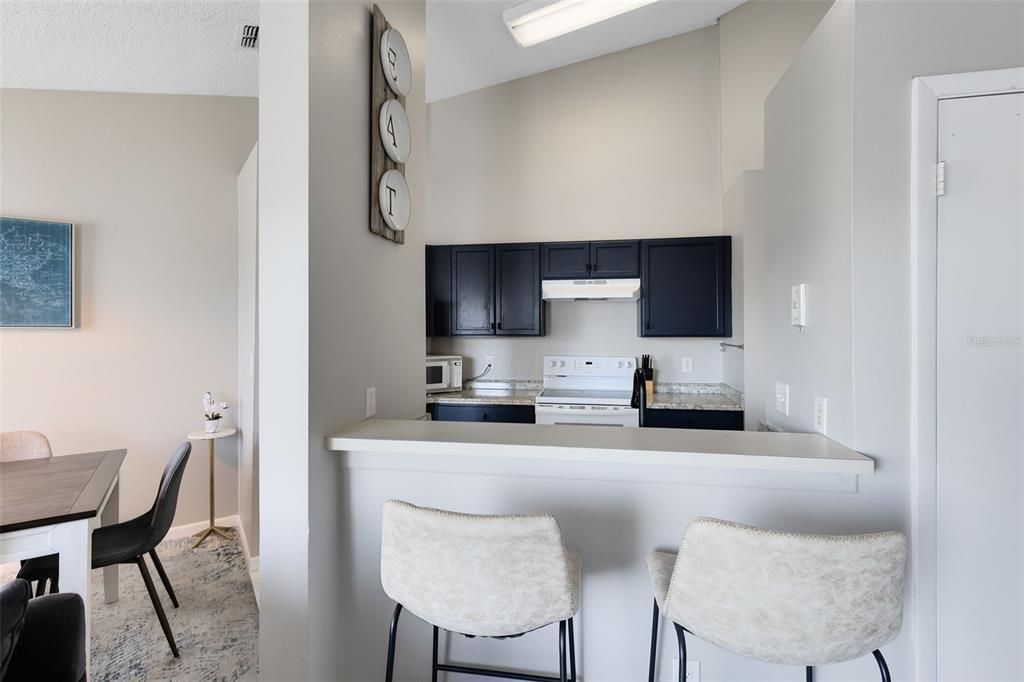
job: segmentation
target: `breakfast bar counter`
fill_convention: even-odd
[[[342,643],[349,679],[382,679],[389,619],[395,607],[381,588],[382,508],[392,498],[422,506],[475,514],[554,514],[567,546],[579,555],[582,569],[581,607],[576,621],[579,676],[591,682],[617,682],[646,679],[652,593],[645,558],[653,550],[676,551],[687,523],[702,515],[763,527],[802,532],[868,532],[898,527],[890,510],[874,502],[885,493],[888,477],[875,475],[875,460],[818,434],[405,420],[369,419],[351,425],[326,438],[327,457],[337,457],[337,513],[341,519],[341,535],[333,540],[346,568],[338,599],[330,603],[360,627],[348,629]],[[446,636],[441,641],[445,658],[466,665],[485,665],[551,673],[531,662],[548,660],[557,643],[547,628],[508,640]],[[431,660],[431,630],[410,613],[398,649],[397,681],[423,679],[422,664]],[[697,640],[689,653],[718,679],[780,679],[769,665],[752,670],[743,658],[730,655]],[[675,642],[664,635],[658,680],[670,678]]]

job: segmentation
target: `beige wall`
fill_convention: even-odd
[[[239,174],[237,182],[238,208],[238,346],[237,354],[238,390],[237,422],[240,428],[238,474],[238,507],[239,521],[244,533],[250,558],[259,556],[259,511],[258,507],[259,457],[257,406],[256,402],[257,368],[255,357],[257,350],[256,327],[257,323],[258,193],[258,148],[254,146]]]
[[[721,232],[719,148],[718,31],[713,27],[429,104],[429,165],[426,240],[430,244],[453,243],[577,240],[707,235]],[[436,339],[431,350],[458,352],[468,357],[469,372],[480,371],[484,354],[495,354],[495,378],[540,378],[542,355],[596,353],[653,354],[662,381],[721,381],[721,355],[716,339],[638,339],[635,305],[610,303],[571,303],[550,305],[549,335],[541,339]],[[682,374],[680,357],[693,357],[694,373]]]
[[[71,331],[0,331],[0,366],[2,370],[0,429],[34,429],[48,434],[57,455],[111,448],[128,448],[121,481],[121,517],[130,518],[152,505],[161,472],[174,447],[192,430],[202,428],[202,392],[209,389],[233,404],[236,400],[237,174],[256,138],[256,99],[3,90],[0,103],[0,214],[69,221],[77,224],[79,245],[80,327]],[[201,521],[208,517],[207,452],[203,444],[193,452],[179,498],[176,524]],[[217,468],[217,515],[236,514],[236,441],[218,445]]]
[[[411,418],[423,413],[424,254],[423,250],[426,155],[425,101],[424,97],[425,7],[422,0],[379,3],[390,23],[402,32],[414,62],[413,87],[406,100],[414,148],[405,170],[414,203],[405,245],[397,245],[369,232],[369,102],[371,2],[338,0],[317,2],[261,2],[261,24],[267,37],[260,50],[259,351],[261,579],[260,674],[265,679],[347,679],[346,659],[365,656],[340,637],[353,593],[353,573],[371,568],[347,565],[343,548],[350,531],[341,525],[347,497],[337,454],[324,449],[325,437],[346,424],[364,418],[366,387],[376,387],[378,417]]]

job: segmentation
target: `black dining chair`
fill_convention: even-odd
[[[96,569],[119,564],[137,564],[166,638],[175,657],[179,654],[169,623],[143,557],[148,553],[175,608],[179,605],[167,575],[156,553],[156,548],[168,532],[174,517],[180,485],[191,450],[190,443],[181,443],[171,458],[162,475],[156,499],[151,509],[137,518],[124,522],[95,529],[92,539],[92,568]],[[57,554],[25,561],[17,576],[28,581],[50,581],[51,586],[57,584],[59,567]]]

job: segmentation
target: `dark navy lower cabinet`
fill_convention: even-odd
[[[744,427],[744,413],[740,411],[714,410],[646,409],[644,427],[665,428],[684,428],[718,430],[733,430],[742,431]]]
[[[646,337],[728,337],[732,334],[731,285],[731,237],[727,236],[646,240],[641,242],[641,266],[642,290],[640,302],[639,335]]]
[[[427,405],[427,411],[434,421],[517,423],[535,423],[535,408],[530,405],[474,405],[434,403]]]

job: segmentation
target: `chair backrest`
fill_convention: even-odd
[[[145,553],[156,547],[163,539],[171,526],[175,514],[178,495],[181,483],[191,450],[191,443],[185,442],[179,445],[166,466],[161,478],[156,499],[149,513],[150,517],[150,529],[143,548],[140,553]]]
[[[0,432],[0,461],[6,462],[32,459],[47,458],[53,456],[49,441],[43,433],[31,431]]]
[[[833,663],[857,658],[883,646],[898,635],[902,622],[906,537],[896,531],[859,535],[804,535],[764,530],[709,518],[697,518],[686,528],[666,598],[667,615],[701,638],[729,650],[764,661],[803,666]]]
[[[381,583],[387,595],[426,621],[450,631],[477,636],[505,636],[523,633],[573,616],[577,609],[577,564],[566,554],[557,520],[549,515],[514,515],[492,516],[472,515],[419,507],[393,499],[384,505],[382,526]]]

